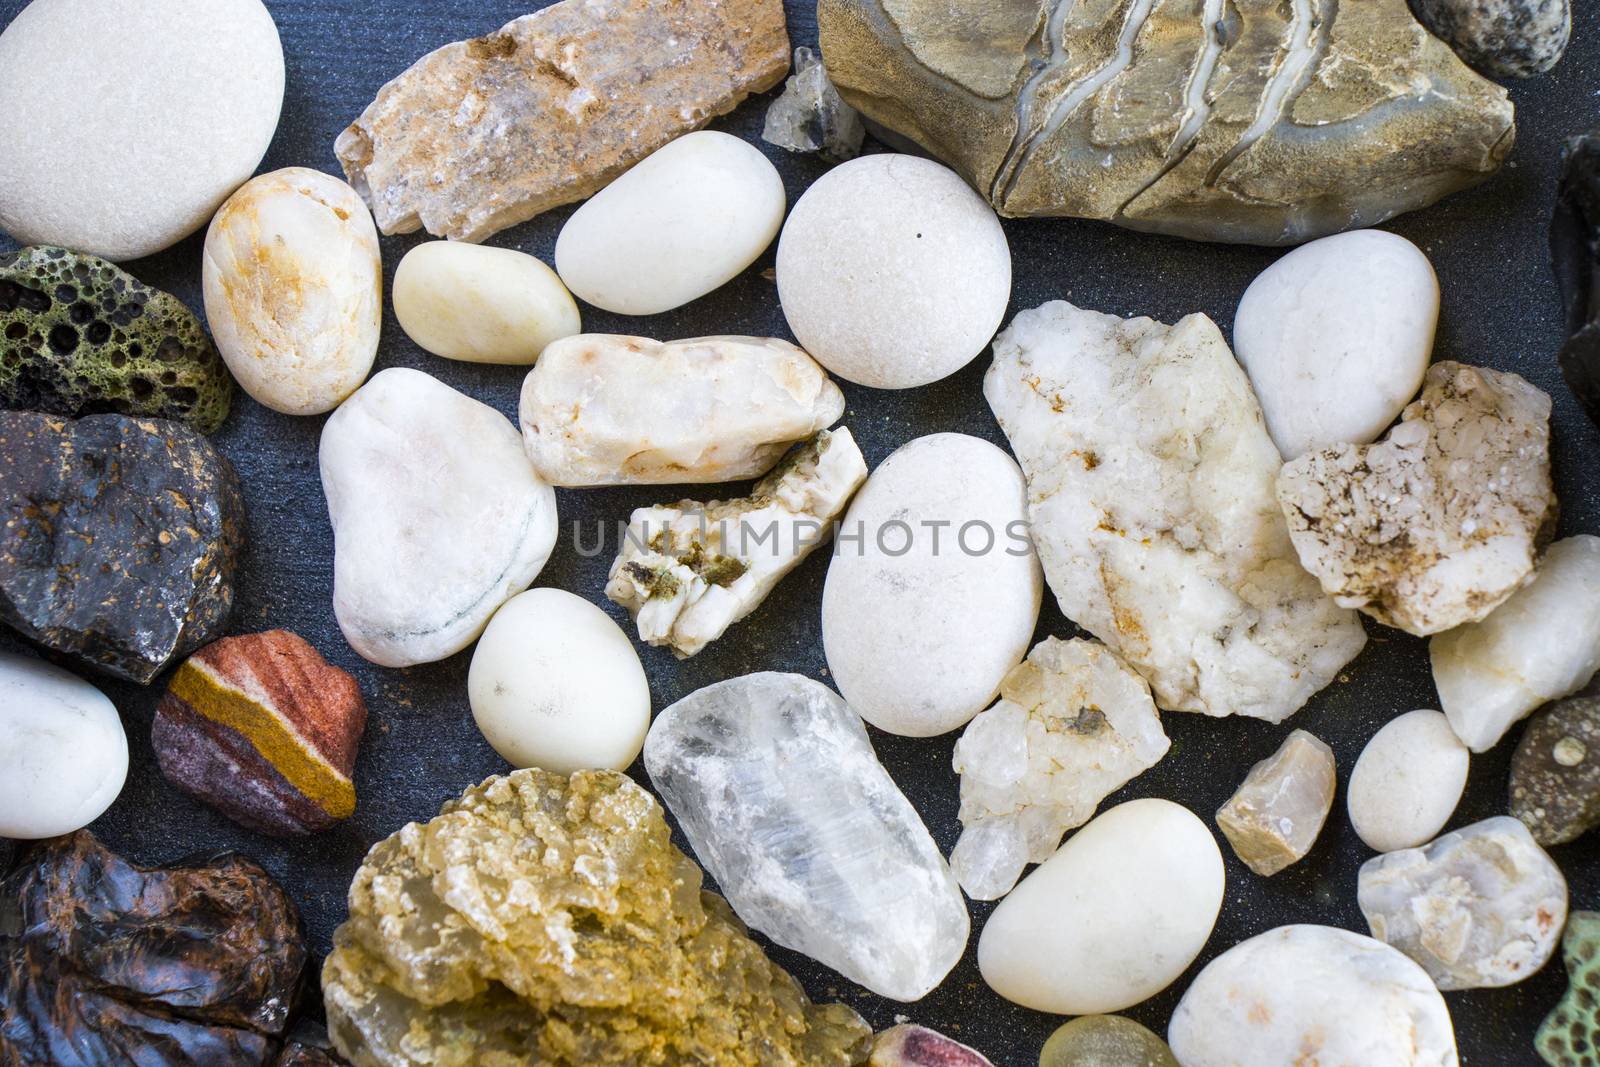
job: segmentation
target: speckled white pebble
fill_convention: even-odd
[[[1395,718],[1376,733],[1363,750],[1351,775],[1347,798],[1348,813],[1357,835],[1373,850],[1387,852],[1420,846],[1437,836],[1456,809],[1468,778],[1470,751],[1459,741],[1442,712],[1418,709]]]
[[[575,302],[554,271],[534,257],[515,250],[437,240],[418,245],[404,256],[394,276],[392,300],[397,320],[409,338],[425,350],[445,358],[469,362],[528,365],[534,363],[550,342],[581,332],[581,318]]]

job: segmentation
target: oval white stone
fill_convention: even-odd
[[[1384,231],[1360,229],[1310,242],[1283,256],[1254,280],[1239,303],[1234,326],[1235,351],[1251,379],[1271,434],[1285,461],[1331,445],[1371,443],[1392,423],[1420,387],[1432,354],[1440,301],[1437,277],[1426,255],[1407,239]]]
[[[1347,807],[1355,832],[1371,848],[1382,853],[1420,846],[1437,836],[1455,810],[1465,786],[1469,769],[1469,752],[1454,733],[1444,715],[1434,710],[1415,710],[1393,719],[1374,735],[1360,754],[1349,781]]]
[[[536,767],[562,774],[588,769],[625,770],[640,753],[650,721],[651,700],[646,676],[630,640],[602,609],[582,598],[559,589],[541,588],[521,593],[502,606],[490,622],[474,651],[466,685],[475,721],[490,745],[516,768]]]
[[[581,332],[579,309],[556,273],[535,257],[510,249],[434,240],[414,247],[400,262],[394,277],[392,299],[398,323],[413,342],[436,356],[469,362],[530,365],[550,342]]]
[[[778,172],[759,150],[738,138],[713,130],[686,134],[654,152],[581,206],[562,228],[555,249],[556,270],[573,293],[590,304],[619,314],[650,315],[679,307],[722,286],[746,268],[771,244],[783,221],[787,195]]]
[[[283,52],[275,24],[260,0],[140,0],[136,3],[108,3],[104,0],[36,0],[23,7],[0,41],[0,227],[22,244],[56,244],[114,260],[131,260],[160,251],[204,226],[222,201],[253,173],[270,144],[279,119],[285,84]]]
[[[874,388],[899,389],[922,386],[950,375],[982,352],[997,332],[1011,294],[1011,264],[1008,243],[994,211],[954,172],[932,161],[906,155],[876,154],[841,164],[816,181],[795,205],[780,237],[776,270],[779,295],[787,322],[804,349],[831,371],[851,381]]]
[[[1167,1040],[1182,1067],[1284,1067],[1290,1063],[1345,1067],[1458,1067],[1454,1030],[1445,1001],[1421,967],[1400,952],[1372,938],[1341,929],[1312,925],[1280,927],[1237,945],[1208,964],[1185,993],[1171,1019]]]
[[[1035,1010],[1075,1015],[1116,1012],[1146,1000],[1170,985],[1201,952],[1215,924],[1224,894],[1224,867],[1220,850],[1206,825],[1188,809],[1165,800],[1150,798],[1126,802],[1097,817],[1071,837],[1056,854],[1019,884],[994,912],[979,938],[978,963],[985,981],[1003,997]]]
[[[108,808],[122,790],[128,767],[128,746],[122,724],[113,703],[94,686],[52,665],[19,655],[0,653],[0,838],[41,839],[70,833],[92,822]]]
[[[1008,671],[1023,658],[1036,625],[1042,597],[1042,572],[1025,534],[1026,490],[1021,471],[1010,457],[987,441],[947,432],[917,439],[891,454],[868,479],[846,514],[827,576],[822,602],[822,633],[827,662],[841,694],[864,719],[883,730],[904,736],[936,736],[963,726],[990,703]]]
[[[289,415],[311,415],[331,410],[357,389],[369,374],[377,351],[382,317],[382,267],[377,231],[366,205],[348,184],[316,171],[294,166],[254,178],[227,200],[214,218],[205,241],[202,276],[206,316],[221,356],[243,389],[259,403]]]

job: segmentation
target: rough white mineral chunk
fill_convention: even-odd
[[[637,337],[585,333],[550,343],[524,382],[519,415],[527,450],[537,470],[554,486],[579,487],[625,484],[713,483],[758,477],[770,469],[790,446],[831,425],[844,412],[844,396],[819,365],[800,349],[779,339],[721,336],[664,343]]]
[[[1170,327],[1145,318],[1123,320],[1058,301],[1021,313],[998,339],[984,390],[1029,480],[1031,529],[1049,583],[1067,616],[1102,640],[1146,677],[1161,708],[1282,721],[1331,680],[1364,646],[1365,635],[1356,616],[1335,606],[1298,564],[1273,492],[1280,461],[1244,374],[1211,319],[1195,314]]]
[[[1077,639],[1065,641],[1052,637],[1038,645],[1002,682],[1000,702],[974,718],[954,749],[953,767],[961,777],[961,835],[951,855],[951,866],[968,895],[979,900],[997,899],[1012,889],[1027,863],[1042,863],[1054,854],[1064,832],[1088,821],[1103,798],[1162,759],[1170,745],[1145,681],[1099,642]]]
[[[1549,396],[1513,374],[1443,362],[1429,368],[1421,397],[1404,410],[1401,421],[1382,442],[1368,446],[1345,445],[1302,456],[1283,467],[1277,490],[1299,558],[1342,607],[1359,608],[1382,622],[1424,636],[1481,619],[1512,594],[1532,572],[1541,535],[1555,518],[1556,504],[1549,468]]]
[[[652,645],[669,647],[682,659],[695,654],[757,608],[779,581],[831,535],[832,524],[868,475],[865,460],[848,429],[841,427],[799,445],[755,487],[750,497],[706,503],[688,501],[638,509],[632,514],[622,549],[612,566],[605,594],[633,615],[641,639]]]
[[[841,162],[854,158],[859,154],[866,133],[859,112],[844,101],[832,83],[820,58],[810,48],[800,47],[794,51],[793,70],[783,91],[767,109],[762,136],[764,141],[795,152],[819,152],[826,161]]]
[[[648,773],[699,857],[743,920],[778,943],[812,957],[875,992],[902,1001],[915,1001],[933,989],[963,955],[970,923],[958,885],[921,820],[878,761],[859,716],[829,688],[799,675],[761,672],[706,687],[661,712],[646,739],[644,758]]]
[[[1510,727],[1543,704],[1575,693],[1589,682],[1600,668],[1600,538],[1581,534],[1552,544],[1541,559],[1534,579],[1481,622],[1438,635],[1429,643],[1432,668],[1443,711],[1458,737],[1475,753],[1491,749]]]
[[[364,657],[383,666],[400,667],[442,659],[472,644],[499,606],[532,583],[553,550],[557,530],[555,493],[531,468],[514,427],[499,412],[418,371],[393,367],[374,376],[335,412],[324,428],[320,446],[321,477],[335,538],[334,611],[346,639]]]
[[[1272,756],[1255,764],[1233,796],[1217,813],[1218,824],[1239,858],[1257,874],[1270,877],[1302,859],[1312,849],[1332,807],[1336,785],[1335,759],[1329,746],[1308,732],[1296,729]]]
[[[1404,952],[1423,967],[1442,991],[1499,987],[1525,980],[1544,966],[1555,951],[1566,920],[1569,897],[1564,876],[1519,819],[1499,815],[1448,834],[1419,849],[1406,849],[1378,856],[1361,866],[1357,899],[1374,937]]]

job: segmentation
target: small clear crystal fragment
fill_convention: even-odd
[[[1218,824],[1241,860],[1259,875],[1270,876],[1299,861],[1312,849],[1331,809],[1336,787],[1335,759],[1329,746],[1305,730],[1295,729],[1273,755],[1255,764],[1231,799],[1217,813]]]
[[[768,108],[762,136],[768,143],[796,152],[820,152],[823,158],[833,162],[843,162],[859,155],[865,132],[859,113],[844,101],[833,85],[822,62],[810,48],[800,47],[794,51],[793,70],[782,93]]]

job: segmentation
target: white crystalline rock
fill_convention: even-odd
[[[1064,832],[1086,823],[1103,798],[1158,762],[1170,747],[1146,682],[1099,642],[1051,638],[1036,647],[1002,682],[1000,702],[973,719],[954,750],[953,767],[961,777],[961,835],[951,855],[951,865],[967,894],[978,900],[995,900],[1011,890],[1027,863],[1044,863],[1055,851]]]
[[[1298,709],[1362,649],[1366,637],[1355,614],[1338,608],[1299,565],[1273,491],[1280,461],[1247,380],[1214,323],[1196,314],[1171,327],[1145,318],[1123,320],[1056,301],[1020,314],[997,339],[984,390],[1029,480],[1031,529],[1048,581],[1066,615],[1106,643],[1148,679],[1160,707],[1220,716],[1237,713],[1278,723]]]
[[[1569,897],[1564,876],[1519,819],[1499,815],[1448,834],[1423,847],[1387,853],[1364,863],[1358,877],[1358,903],[1375,937],[1409,955],[1428,972],[1441,991],[1501,987],[1525,980],[1544,966],[1556,950],[1566,919]]]
[[[1341,606],[1361,609],[1382,622],[1424,637],[1481,619],[1515,592],[1532,572],[1542,534],[1554,521],[1557,507],[1549,467],[1549,396],[1515,375],[1443,361],[1429,368],[1420,398],[1405,409],[1401,421],[1383,441],[1369,446],[1344,445],[1301,456],[1283,467],[1277,490],[1299,558]]]
[[[611,569],[605,594],[633,615],[641,639],[652,645],[670,647],[681,659],[694,655],[758,607],[779,581],[831,535],[832,524],[867,477],[867,464],[848,429],[841,427],[801,444],[755,487],[750,497],[706,503],[687,501],[638,509],[632,515],[622,548]]]
[[[553,485],[571,487],[635,484],[713,483],[758,477],[768,471],[790,446],[831,425],[844,412],[844,396],[819,365],[800,348],[776,338],[717,336],[664,343],[645,338],[587,333],[555,341],[546,348],[523,384],[519,417],[528,453],[541,475]]]
[[[825,685],[794,674],[759,673],[704,687],[660,713],[647,738],[643,760],[653,782],[701,860],[742,920],[778,943],[812,957],[878,994],[909,1003],[932,991],[962,956],[969,934],[969,918],[958,885],[921,820],[878,761],[859,716]]]
[[[550,556],[557,535],[556,496],[530,465],[514,427],[499,412],[418,371],[394,367],[375,375],[331,416],[324,427],[319,450],[321,478],[335,538],[333,610],[350,646],[373,663],[397,668],[442,659],[472,644],[501,604],[530,585]]]

